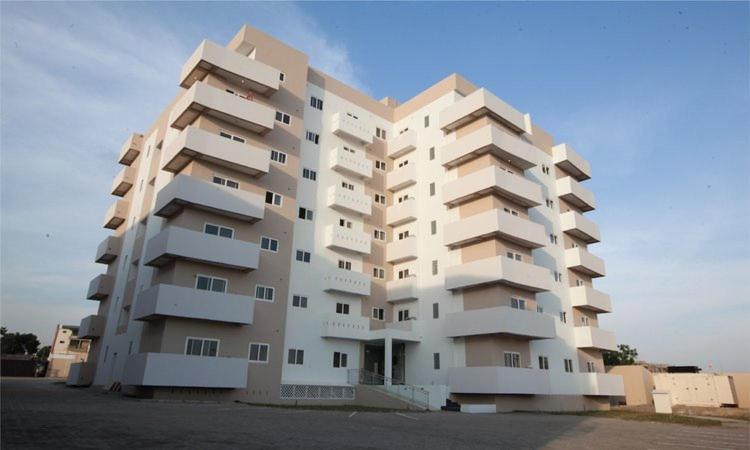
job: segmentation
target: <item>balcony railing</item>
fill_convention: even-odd
[[[174,317],[224,323],[248,325],[253,324],[254,306],[255,300],[248,296],[202,290],[186,287],[164,284],[157,284],[139,293],[133,316],[135,320],[148,321],[168,317]]]
[[[386,208],[386,219],[387,225],[394,227],[417,220],[417,208],[416,201],[414,198],[410,198],[400,203],[396,203]]]
[[[111,295],[114,283],[114,277],[106,274],[100,274],[91,280],[88,289],[86,298],[90,300],[103,300]]]
[[[515,309],[507,306],[484,308],[446,314],[446,328],[448,337],[460,337],[493,334],[503,334],[525,339],[550,339],[556,336],[554,318],[549,315],[533,311]]]
[[[451,132],[481,117],[489,117],[505,125],[518,133],[531,132],[530,123],[523,114],[485,89],[478,89],[445,109],[440,114],[440,128],[445,132]]]
[[[553,156],[553,163],[572,176],[577,180],[581,181],[589,179],[591,175],[591,171],[589,163],[581,156],[576,152],[567,144],[563,143],[555,146],[552,148]]]
[[[99,338],[103,335],[106,324],[106,317],[99,315],[90,315],[81,320],[78,332],[78,337],[82,339],[92,339]]]
[[[560,217],[562,231],[583,241],[589,244],[599,242],[600,240],[600,234],[598,225],[581,214],[576,211],[569,211],[561,214]]]
[[[496,125],[487,125],[479,129],[459,138],[443,147],[442,152],[442,164],[449,168],[455,167],[488,153],[493,155],[502,160],[510,162],[512,165],[524,170],[532,168],[536,165],[538,149],[520,138],[502,130]]]
[[[137,172],[136,168],[132,167],[125,167],[116,175],[111,188],[111,194],[117,196],[123,197],[132,187],[135,182],[135,179]]]
[[[397,264],[413,260],[417,258],[417,236],[410,236],[403,239],[394,241],[387,244],[386,249],[386,261],[392,264]]]
[[[321,337],[326,338],[331,338],[366,341],[370,339],[369,335],[370,333],[369,318],[361,316],[338,314],[325,314],[321,320]]]
[[[416,150],[417,138],[417,133],[413,130],[408,130],[394,137],[387,142],[387,154],[390,158],[395,159],[400,157],[412,151]]]
[[[461,219],[455,222],[444,225],[444,244],[453,248],[492,238],[501,238],[531,249],[545,247],[547,239],[544,227],[527,219],[509,214],[498,209],[493,209]]]
[[[593,193],[584,187],[577,181],[569,176],[567,177],[559,178],[556,182],[558,196],[567,202],[583,211],[590,211],[596,208],[595,201]]]
[[[335,268],[331,270],[323,279],[323,290],[330,292],[337,292],[359,296],[369,296],[371,291],[371,281],[370,277],[362,273],[349,270]]]
[[[503,284],[534,292],[547,291],[551,288],[551,275],[548,269],[528,263],[512,260],[503,256],[495,256],[458,265],[447,268],[445,272],[445,289],[456,290],[471,287],[494,284]]]
[[[136,386],[171,387],[208,388],[247,388],[247,381],[248,367],[247,358],[194,356],[190,355],[167,353],[138,353],[129,357],[125,365],[122,384]]]
[[[108,236],[98,245],[94,262],[105,264],[109,264],[115,260],[120,255],[122,243],[122,238],[117,236]]]
[[[104,228],[112,229],[116,229],[125,222],[130,205],[128,201],[124,200],[118,200],[112,204],[106,213],[103,225]]]
[[[372,177],[373,169],[372,161],[363,156],[362,152],[355,153],[345,150],[342,145],[331,150],[330,163],[330,168],[346,175],[358,178],[369,179]]]
[[[364,232],[358,231],[343,227],[334,225],[330,225],[326,228],[325,239],[325,246],[329,248],[340,251],[347,251],[362,254],[370,254],[371,250],[371,238],[369,234]]]
[[[346,189],[339,185],[329,187],[327,202],[328,207],[338,210],[366,216],[370,216],[372,212],[372,198],[363,192]]]
[[[503,394],[536,395],[551,394],[549,371],[527,368],[517,368],[497,366],[486,366],[484,367],[457,367],[448,369],[448,382],[451,393],[458,394],[462,393],[471,394]]]
[[[581,391],[582,395],[601,396],[625,396],[623,377],[619,375],[600,373],[579,373],[581,384]]]
[[[528,207],[534,207],[542,204],[542,193],[541,186],[519,175],[509,173],[495,166],[490,166],[465,175],[444,185],[443,190],[443,202],[450,206],[456,206],[483,196],[494,194],[507,198],[521,205]]]
[[[142,134],[134,133],[126,140],[119,153],[118,162],[129,167],[138,156],[143,149],[143,143],[144,137]]]
[[[414,163],[397,168],[392,171],[387,173],[386,178],[386,187],[389,191],[393,192],[401,190],[414,185],[417,181],[417,165]]]
[[[375,130],[373,125],[366,123],[364,119],[354,117],[346,113],[338,112],[333,115],[331,124],[333,133],[341,138],[349,140],[359,144],[372,144]]]
[[[565,249],[565,259],[567,268],[573,270],[583,273],[591,277],[601,277],[606,275],[604,260],[590,253],[582,248],[578,247],[578,248]]]
[[[416,276],[409,276],[402,279],[398,279],[390,281],[386,284],[387,294],[387,301],[393,303],[413,301],[418,299],[418,284]]]
[[[587,286],[578,286],[570,288],[571,305],[578,308],[591,310],[598,313],[608,313],[612,311],[612,305],[609,295]]]
[[[617,351],[616,339],[614,333],[603,330],[597,327],[585,326],[574,327],[576,348],[588,348],[606,351]]]

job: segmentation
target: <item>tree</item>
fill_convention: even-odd
[[[603,357],[605,366],[628,365],[632,365],[636,362],[638,355],[637,349],[632,348],[628,345],[620,344],[618,347],[618,351],[614,352],[604,352]]]
[[[47,345],[48,346],[41,347],[36,353],[36,359],[39,361],[46,361],[49,356],[51,350],[51,346]]]
[[[5,354],[19,354],[34,355],[38,351],[40,343],[36,335],[32,333],[8,333],[6,328],[2,327],[0,330],[0,353]]]

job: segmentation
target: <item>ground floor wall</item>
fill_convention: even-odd
[[[540,412],[545,411],[553,412],[574,411],[597,411],[610,409],[609,397],[603,396],[544,395],[503,395],[481,394],[460,394],[451,396],[452,400],[462,405],[462,410],[472,411],[472,407],[483,407],[483,409],[474,409],[475,411],[490,412],[484,406],[494,406],[494,412],[530,411]]]

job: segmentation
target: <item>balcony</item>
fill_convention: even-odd
[[[110,275],[100,274],[91,280],[88,289],[86,298],[90,300],[96,300],[100,301],[105,299],[111,295],[114,283],[114,277]]]
[[[323,290],[327,292],[336,292],[361,296],[369,296],[371,291],[371,281],[370,277],[362,273],[349,270],[335,268],[330,271],[328,275],[324,276],[323,281]]]
[[[335,135],[362,145],[372,144],[375,130],[371,124],[366,124],[363,119],[356,118],[346,113],[337,112],[332,117],[332,131]]]
[[[560,217],[562,231],[589,244],[600,242],[600,234],[598,225],[581,214],[575,211],[569,211],[561,214]]]
[[[414,185],[417,181],[417,166],[413,162],[412,164],[408,164],[402,167],[396,168],[392,171],[387,173],[386,178],[386,187],[389,191],[393,192],[401,190]]]
[[[541,186],[519,175],[509,173],[495,166],[490,166],[463,176],[444,185],[443,190],[443,203],[453,207],[480,197],[492,194],[505,197],[525,207],[535,207],[543,203]]]
[[[417,136],[416,132],[413,130],[408,130],[394,137],[387,142],[387,156],[393,159],[398,158],[412,151],[416,150]]]
[[[392,264],[397,264],[413,260],[417,258],[417,236],[410,236],[403,239],[394,241],[387,244],[386,249],[386,261]]]
[[[479,118],[487,116],[507,126],[518,133],[531,132],[530,125],[523,114],[485,89],[478,89],[445,109],[440,114],[440,128],[447,133],[455,130]]]
[[[333,250],[351,252],[362,254],[370,254],[371,250],[371,236],[367,233],[335,225],[330,225],[326,228],[325,237],[325,246]]]
[[[494,284],[503,284],[534,292],[548,291],[551,286],[551,278],[549,270],[543,267],[523,262],[512,260],[504,256],[496,256],[449,267],[445,270],[445,288],[451,290]]]
[[[577,348],[596,349],[606,351],[617,351],[616,339],[614,333],[603,330],[597,327],[585,326],[574,327],[575,344]]]
[[[600,373],[579,373],[581,384],[581,395],[604,396],[625,396],[623,377],[619,375]]]
[[[186,175],[178,175],[158,192],[154,206],[155,215],[166,218],[170,218],[181,212],[183,208],[188,207],[204,210],[247,222],[254,223],[264,218],[265,202],[263,196],[251,192],[227,187]]]
[[[571,248],[565,250],[565,259],[567,268],[573,270],[583,273],[593,278],[605,276],[605,266],[604,261],[600,258],[579,247],[580,248]]]
[[[328,191],[327,206],[335,210],[357,214],[365,216],[370,216],[372,212],[372,201],[371,197],[362,192],[349,190],[339,185],[329,187]]]
[[[580,182],[589,179],[591,175],[591,171],[589,163],[569,146],[564,143],[554,146],[552,149],[553,163]]]
[[[258,268],[259,258],[259,245],[254,243],[215,236],[175,226],[169,226],[148,241],[145,252],[144,260],[146,265],[159,267],[176,260],[187,260],[216,266],[244,271],[250,271]]]
[[[209,357],[167,353],[138,353],[129,357],[125,366],[122,384],[134,386],[175,387],[208,388],[247,388],[248,363],[246,358],[214,357]]]
[[[452,394],[507,394],[530,395],[551,394],[551,389],[549,375],[549,371],[527,368],[516,368],[497,366],[489,366],[485,367],[461,367],[449,368],[448,375],[448,383]]]
[[[387,225],[394,227],[417,220],[417,208],[416,201],[414,198],[410,198],[400,203],[396,203],[386,208],[386,221]]]
[[[106,324],[106,317],[99,315],[90,315],[81,320],[78,332],[78,337],[82,339],[93,339],[102,337]]]
[[[129,202],[124,200],[118,200],[112,204],[106,213],[103,225],[104,228],[112,229],[116,229],[126,221],[129,208]]]
[[[532,168],[536,165],[536,154],[540,151],[532,145],[521,139],[502,130],[494,125],[488,125],[459,138],[443,147],[441,152],[443,167],[452,168],[488,153],[498,158],[524,170]]]
[[[590,211],[595,209],[595,201],[593,193],[584,187],[570,176],[557,179],[556,184],[558,196],[562,199],[585,212]]]
[[[71,363],[66,383],[67,386],[89,386],[93,383],[96,367],[94,362],[90,362]]]
[[[180,85],[184,88],[190,88],[195,82],[204,80],[210,72],[221,78],[225,79],[236,85],[240,85],[262,95],[271,95],[279,89],[280,71],[246,56],[210,41],[204,40],[198,47],[183,66],[180,77]]]
[[[275,116],[275,110],[262,104],[208,85],[202,82],[197,82],[175,103],[169,118],[169,124],[174,128],[181,130],[194,122],[200,115],[205,114],[255,133],[263,135],[270,131],[274,128]]]
[[[325,314],[322,319],[321,337],[326,338],[330,338],[354,340],[369,340],[370,330],[369,324],[370,320],[368,317],[352,315],[336,314]]]
[[[530,340],[537,339],[549,339],[555,337],[555,322],[552,316],[534,311],[520,310],[506,306],[485,308],[446,314],[446,328],[448,337],[460,337],[493,334],[503,334]]]
[[[571,303],[573,307],[590,310],[599,313],[608,313],[612,311],[611,301],[609,295],[587,286],[578,286],[570,288]]]
[[[192,126],[187,126],[166,149],[162,161],[164,161],[162,169],[177,174],[193,160],[199,160],[207,162],[255,177],[259,177],[268,173],[270,162],[270,151],[226,138]]]
[[[129,167],[135,159],[136,159],[143,149],[143,144],[144,136],[141,134],[133,133],[126,141],[123,145],[119,153],[118,162]]]
[[[142,254],[143,246],[145,239],[145,235],[141,234],[135,238],[131,255],[131,261],[133,264],[137,264]]]
[[[125,167],[116,175],[111,188],[111,194],[117,196],[123,197],[132,187],[134,185],[137,172],[136,168],[132,167]]]
[[[352,153],[344,149],[344,146],[334,148],[331,152],[330,161],[330,168],[346,175],[362,179],[368,179],[372,178],[373,166],[372,161],[363,156],[362,152]]]
[[[423,334],[419,325],[419,321],[415,320],[405,320],[405,321],[385,323],[385,327],[380,329],[371,330],[369,337],[371,341],[385,340],[389,336],[393,341],[408,342],[421,342],[423,338]]]
[[[518,216],[514,216],[499,209],[493,209],[461,219],[444,226],[444,244],[453,248],[489,239],[500,238],[531,249],[541,248],[546,245],[546,233],[543,226]]]
[[[387,302],[396,303],[414,301],[418,299],[418,284],[417,277],[412,275],[413,276],[408,276],[402,279],[397,279],[387,282],[386,286],[387,292]]]
[[[109,264],[115,260],[120,255],[122,243],[122,238],[117,236],[108,236],[101,242],[97,248],[95,259],[97,263]]]
[[[134,320],[148,321],[169,317],[173,317],[243,325],[249,325],[253,324],[254,306],[255,300],[248,296],[209,291],[179,286],[164,284],[157,284],[140,293],[138,297],[133,315]]]

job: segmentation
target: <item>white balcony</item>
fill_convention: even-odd
[[[451,393],[458,394],[507,394],[530,395],[551,394],[551,389],[549,375],[549,371],[527,368],[516,368],[497,366],[488,366],[484,367],[462,367],[448,368],[448,382]]]
[[[500,129],[494,125],[488,125],[459,138],[443,147],[441,153],[443,166],[450,168],[455,167],[488,153],[498,158],[524,170],[534,167],[537,159],[536,155],[540,150],[520,138]]]
[[[412,151],[416,150],[417,140],[417,133],[413,130],[408,130],[390,139],[387,143],[387,156],[393,159],[398,158]]]
[[[325,235],[325,246],[334,250],[352,252],[362,254],[370,254],[371,250],[371,236],[367,233],[335,225],[330,225],[326,228]]]
[[[561,214],[560,217],[562,231],[583,241],[589,244],[600,242],[600,234],[598,225],[581,214],[576,211],[569,211]]]
[[[90,386],[93,382],[96,367],[94,362],[80,362],[78,363],[72,363],[69,370],[66,385],[71,386]]]
[[[154,214],[161,217],[170,218],[181,212],[186,207],[200,209],[251,223],[263,219],[265,210],[265,202],[263,196],[244,190],[231,188],[185,175],[178,175],[158,192],[155,203]]]
[[[357,153],[352,153],[344,149],[342,145],[331,150],[330,163],[330,168],[346,175],[362,179],[372,179],[373,167],[372,161],[364,157],[363,151],[357,151]]]
[[[109,264],[115,260],[120,255],[122,243],[122,238],[117,236],[107,236],[99,245],[96,252],[95,261],[98,263]]]
[[[601,396],[625,396],[623,377],[619,375],[600,373],[579,373],[581,384],[581,391],[582,395]]]
[[[146,248],[144,261],[146,265],[159,267],[179,259],[197,262],[227,268],[248,271],[257,269],[259,260],[259,245],[254,243],[221,237],[174,226],[169,226],[148,241]]]
[[[369,340],[370,336],[369,318],[362,316],[338,314],[325,314],[321,320],[321,337],[326,338],[331,338],[353,340],[359,340],[364,341]]]
[[[356,118],[346,113],[338,112],[332,116],[332,132],[341,138],[349,140],[359,144],[372,144],[375,131],[373,125],[360,118]]]
[[[254,307],[255,300],[248,296],[209,291],[179,286],[164,284],[157,284],[139,293],[133,316],[135,320],[149,321],[167,317],[175,317],[233,324],[249,325],[253,323]]]
[[[125,167],[115,176],[111,189],[111,194],[117,196],[123,197],[132,187],[134,185],[137,172],[136,168],[132,167]]]
[[[370,277],[362,273],[349,270],[334,268],[328,274],[323,277],[323,290],[329,292],[337,292],[346,294],[350,294],[358,296],[369,296],[371,291],[371,281]]]
[[[191,126],[186,126],[166,149],[162,161],[162,169],[174,173],[178,173],[193,160],[201,160],[239,172],[257,177],[268,173],[270,162],[270,151],[265,149],[228,139],[216,134]]]
[[[91,280],[87,292],[86,298],[90,300],[103,300],[111,295],[114,283],[114,277],[110,275],[100,274]]]
[[[494,284],[503,284],[534,292],[547,291],[551,288],[551,274],[548,269],[528,263],[513,260],[502,255],[474,261],[446,268],[445,275],[445,289],[456,290],[471,287]]]
[[[443,203],[452,207],[488,195],[493,194],[505,197],[521,205],[528,207],[534,207],[543,203],[541,186],[519,175],[509,173],[495,166],[490,166],[462,176],[456,180],[446,183],[443,188]]]
[[[556,184],[558,196],[569,203],[585,212],[593,210],[596,208],[595,201],[593,193],[584,187],[577,181],[568,175],[567,177],[557,179]]]
[[[168,123],[174,128],[181,130],[194,122],[200,115],[204,114],[232,124],[249,131],[263,135],[272,130],[274,126],[276,111],[271,108],[260,103],[225,91],[201,82],[196,82],[182,96],[175,104],[170,115]]]
[[[125,200],[117,200],[109,208],[105,215],[103,226],[105,228],[112,229],[116,229],[126,221],[130,203]]]
[[[543,226],[524,218],[510,214],[498,209],[493,209],[461,219],[444,226],[444,244],[453,248],[492,238],[501,238],[515,243],[525,247],[534,249],[544,247],[547,241],[546,233]]]
[[[580,248],[571,248],[565,250],[565,259],[567,268],[573,270],[583,273],[593,278],[605,276],[606,273],[604,261],[600,258],[579,247]]]
[[[388,336],[394,341],[403,342],[422,342],[423,335],[418,320],[405,320],[405,321],[385,323],[385,328],[370,330],[370,341],[384,341]]]
[[[240,85],[262,95],[271,95],[279,89],[280,77],[280,71],[261,62],[205,39],[198,47],[183,66],[180,77],[180,85],[184,88],[190,88],[195,82],[204,80],[207,74],[212,73],[220,78],[228,80],[236,85]]]
[[[617,348],[615,334],[611,332],[603,330],[597,327],[585,326],[574,327],[576,348],[584,348],[597,349],[607,351],[617,351]]]
[[[599,313],[608,313],[612,311],[612,305],[609,295],[588,286],[578,286],[570,288],[571,303],[573,307],[590,310]]]
[[[247,388],[248,363],[246,358],[212,357],[167,353],[138,353],[129,357],[125,365],[122,384],[134,386],[211,388]]]
[[[410,236],[403,239],[394,241],[387,244],[386,249],[386,261],[392,264],[397,264],[413,260],[418,257],[417,250],[417,236]]]
[[[506,306],[485,308],[446,314],[446,328],[448,337],[461,337],[478,335],[497,334],[510,335],[524,339],[549,339],[555,337],[555,322],[552,316],[534,311],[520,310]]]
[[[591,176],[591,170],[588,161],[586,160],[576,152],[567,144],[563,143],[552,147],[553,163],[556,165],[579,181],[588,180]]]
[[[417,220],[417,208],[416,201],[414,198],[410,198],[400,203],[396,203],[386,208],[386,221],[387,225],[394,227]]]
[[[414,301],[418,299],[418,284],[417,277],[412,275],[413,276],[408,276],[402,279],[397,279],[387,282],[386,286],[387,292],[387,302],[396,303]]]
[[[106,317],[99,315],[90,315],[81,320],[77,336],[82,339],[90,339],[99,338],[103,335],[106,322]]]
[[[417,165],[413,163],[395,169],[387,173],[386,178],[386,187],[389,191],[393,192],[401,190],[414,185],[417,181]]]
[[[445,132],[453,131],[481,117],[487,116],[509,127],[518,133],[532,132],[523,113],[517,110],[485,89],[478,89],[445,109],[440,114],[440,128]]]
[[[143,144],[144,136],[141,134],[133,133],[125,142],[121,148],[118,158],[118,162],[129,167],[135,159],[136,159],[143,149]]]
[[[365,216],[370,216],[372,212],[372,198],[363,192],[349,190],[339,185],[335,185],[328,188],[327,206],[333,209]]]

